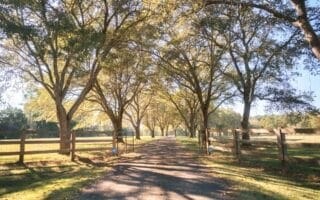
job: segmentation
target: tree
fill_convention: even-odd
[[[28,92],[31,93],[27,99],[27,101],[24,106],[24,112],[27,114],[28,118],[32,119],[32,121],[39,121],[43,120],[50,121],[58,122],[58,121],[55,109],[55,103],[53,99],[50,96],[45,89],[39,89],[34,92]]]
[[[138,93],[140,93],[144,85],[147,81],[147,75],[146,71],[148,66],[139,55],[137,55],[135,51],[131,51],[126,45],[112,53],[112,58],[105,61],[105,66],[102,73],[99,76],[94,86],[92,93],[88,100],[98,103],[111,120],[114,128],[114,137],[119,141],[123,142],[122,137],[122,123],[125,111],[129,105],[134,99]]]
[[[182,120],[184,125],[187,129],[190,137],[192,138],[196,136],[195,135],[199,121],[200,121],[199,116],[199,111],[200,111],[198,98],[197,97],[194,93],[190,92],[188,89],[181,87],[176,91],[173,92],[175,93],[170,92],[170,86],[167,86],[163,88],[163,94],[164,98],[168,99],[174,106],[178,112],[179,115]]]
[[[130,104],[125,112],[126,115],[131,124],[135,130],[135,135],[136,139],[141,139],[140,136],[140,128],[142,121],[145,116],[147,112],[147,110],[152,100],[152,94],[148,94],[147,91],[142,91],[138,93],[137,93]]]
[[[226,82],[220,69],[226,68],[227,63],[223,63],[222,56],[224,55],[224,51],[222,51],[214,44],[213,40],[215,37],[214,32],[211,38],[199,31],[200,21],[201,17],[196,17],[193,21],[191,28],[186,23],[184,28],[189,28],[189,32],[184,32],[183,34],[171,32],[164,38],[169,38],[164,48],[162,48],[160,52],[154,52],[155,56],[159,58],[159,65],[168,77],[166,81],[172,81],[176,85],[180,85],[196,95],[198,99],[202,119],[201,128],[203,137],[202,141],[206,141],[205,131],[208,127],[208,118],[210,113],[215,111],[221,104],[233,97],[233,92],[228,82]],[[215,106],[213,110],[209,110],[211,102],[215,102]]]
[[[0,27],[7,36],[7,40],[2,46],[9,53],[17,58],[18,62],[11,63],[12,66],[17,66],[20,71],[37,83],[46,90],[54,102],[57,118],[59,123],[60,139],[64,141],[70,138],[71,121],[74,114],[93,86],[97,76],[102,68],[101,63],[101,59],[107,57],[112,48],[118,44],[125,36],[125,34],[131,27],[136,25],[143,17],[140,11],[141,7],[140,1],[114,1],[110,0],[98,1],[47,1],[5,1],[0,6]],[[62,152],[68,152],[70,143],[61,142],[60,148]],[[65,106],[65,102],[70,96],[73,100],[69,110]],[[84,85],[73,84],[81,77]],[[77,91],[75,96],[71,93]]]
[[[303,32],[305,40],[307,41],[315,57],[320,60],[320,38],[317,33],[319,30],[319,21],[315,21],[319,19],[319,8],[315,7],[311,7],[307,5],[305,0],[292,0],[290,1],[294,9],[289,8],[288,1],[273,1],[265,2],[261,3],[261,1],[249,1],[217,0],[204,0],[204,4],[207,6],[209,5],[220,4],[236,6],[241,7],[246,7],[255,8],[266,12],[272,15],[272,16],[290,23],[295,27],[299,28]]]
[[[211,127],[214,127],[220,131],[227,129],[234,129],[239,127],[241,123],[241,114],[237,113],[230,109],[226,109],[220,108],[222,109],[218,109],[216,112],[211,114],[209,118],[209,123]]]
[[[6,109],[1,111],[0,112],[0,131],[2,132],[0,136],[0,137],[9,138],[17,138],[21,132],[21,131],[23,128],[27,128],[27,119],[22,110],[15,108],[10,107]]]
[[[255,13],[249,8],[227,10],[221,13],[216,13],[224,16],[225,21],[221,18],[217,20],[216,16],[211,15],[211,17],[205,19],[203,23],[203,32],[211,34],[214,32],[219,32],[219,39],[214,40],[215,44],[228,52],[224,55],[224,59],[231,63],[226,69],[222,69],[224,76],[233,83],[242,99],[244,106],[241,125],[243,132],[243,139],[250,139],[248,130],[250,113],[252,102],[257,99],[272,101],[274,106],[278,104],[286,105],[301,104],[305,102],[301,99],[306,99],[307,95],[296,95],[294,91],[290,86],[288,72],[294,64],[295,59],[299,52],[294,44],[296,33],[288,36],[286,42],[281,42],[274,38],[272,33],[276,33],[276,21],[268,19],[262,14]],[[217,11],[211,10],[212,14]]]
[[[26,128],[27,124],[27,119],[22,110],[21,109],[13,108],[10,107],[6,109],[1,111],[0,114],[0,129],[3,130],[21,130],[22,128]]]
[[[161,136],[167,136],[168,134],[168,130],[170,125],[171,117],[170,108],[165,100],[159,98],[155,100],[155,104],[156,103],[154,110],[157,111],[152,114],[156,115],[155,119],[157,123],[156,123],[160,130],[161,134]]]
[[[156,115],[157,111],[157,106],[156,102],[152,99],[149,105],[144,118],[143,119],[143,124],[149,129],[151,137],[154,138],[155,136],[155,131],[157,124],[157,119]]]

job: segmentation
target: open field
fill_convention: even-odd
[[[290,159],[287,171],[283,173],[281,164],[277,156],[278,154],[276,146],[272,145],[273,146],[256,147],[246,150],[246,154],[242,156],[242,161],[240,164],[235,160],[233,155],[229,152],[224,152],[216,151],[210,156],[198,158],[212,168],[212,173],[219,177],[228,180],[233,186],[233,196],[237,199],[320,199],[320,163],[316,162],[320,160],[320,152],[319,147],[304,147],[288,148],[288,154]],[[298,143],[297,141],[304,141],[304,143],[310,143],[315,144],[320,143],[320,140],[317,141],[318,135],[307,136],[299,135],[288,136],[288,142]],[[192,139],[185,137],[179,137],[177,140],[190,149],[198,152],[197,139]]]
[[[289,134],[285,136],[288,144],[302,143],[319,144],[320,144],[320,134],[295,134],[294,135]],[[276,142],[276,135],[262,135],[258,136],[254,135],[249,137],[253,140],[260,141],[268,141],[272,142],[272,141]],[[225,139],[231,139],[234,137],[232,136],[218,136]]]
[[[80,157],[75,162],[71,162],[69,157],[53,153],[51,154],[26,155],[26,160],[24,165],[18,165],[14,163],[18,160],[18,156],[8,156],[6,160],[0,157],[3,163],[0,166],[0,199],[20,200],[22,196],[24,200],[43,199],[73,199],[73,197],[83,186],[88,184],[103,174],[112,167],[113,163],[117,162],[118,157],[112,157],[103,152],[81,152]],[[155,139],[149,137],[142,137],[142,140],[137,141],[136,148]],[[30,146],[29,148],[38,149],[38,146]]]

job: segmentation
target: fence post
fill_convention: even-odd
[[[119,151],[120,153],[118,146],[119,148],[118,144],[119,136],[117,136],[116,143],[116,155],[119,156]]]
[[[238,160],[238,162],[241,162],[241,151],[240,140],[239,133],[235,128],[234,133],[234,150],[235,156]]]
[[[206,154],[209,155],[208,146],[209,146],[208,141],[208,128],[206,128],[205,131],[205,140],[206,150]]]
[[[127,132],[125,135],[125,153],[127,153]]]
[[[73,130],[71,133],[71,161],[74,161],[75,159],[75,154],[76,142],[76,138],[75,133]]]
[[[133,153],[135,150],[135,146],[134,148],[135,142],[134,143],[135,140],[135,136],[133,134]]]
[[[26,132],[24,129],[23,131],[20,138],[20,150],[19,159],[18,163],[21,164],[25,163],[24,162],[24,158],[25,146]]]
[[[202,148],[200,147],[202,147],[201,144],[201,134],[202,136],[201,132],[198,131],[198,136],[197,134],[198,138],[198,145],[199,149],[198,150],[200,154]]]
[[[282,131],[280,127],[279,132],[277,135],[277,141],[279,152],[279,158],[282,164],[282,167],[285,167],[288,160],[287,148],[286,139],[285,133],[282,132]]]

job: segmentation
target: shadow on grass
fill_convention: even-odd
[[[290,159],[286,170],[282,171],[283,167],[278,159],[278,150],[274,146],[265,144],[265,145],[254,146],[245,150],[241,157],[241,163],[238,163],[235,159],[233,154],[227,152],[215,151],[212,156],[207,157],[202,160],[211,165],[213,173],[220,175],[233,183],[237,187],[243,185],[242,189],[237,189],[236,196],[241,199],[288,199],[288,197],[276,196],[278,192],[277,187],[282,187],[281,192],[286,195],[298,194],[301,195],[309,195],[308,198],[313,198],[317,199],[317,193],[320,189],[320,169],[317,157],[319,156],[314,153],[319,149],[312,148],[288,149]],[[193,145],[196,145],[196,141],[186,141],[182,139],[181,143],[185,145],[187,148]],[[264,185],[264,183],[272,185],[272,188],[268,191]],[[300,156],[308,159],[296,159]]]
[[[73,200],[72,195],[76,194],[79,189],[85,185],[88,184],[111,167],[119,159],[116,157],[110,157],[110,154],[93,152],[84,156],[82,154],[78,155],[78,159],[74,162],[66,161],[68,160],[42,161],[28,162],[22,165],[15,163],[6,163],[0,165],[0,199],[4,198],[13,199],[17,192],[20,195],[36,193],[44,198],[50,193],[48,199],[66,199],[70,196]],[[34,199],[39,198],[35,194]],[[136,148],[141,148],[138,144]],[[52,194],[50,190],[54,190]]]
[[[87,166],[82,163],[74,164],[76,163],[69,163],[65,165],[61,165],[41,166],[38,162],[36,165],[28,164],[23,165],[11,164],[6,165],[9,169],[0,172],[0,198],[11,194],[12,193],[24,191],[31,193],[35,190],[38,191],[43,190],[44,196],[47,191],[43,186],[51,185],[58,188],[60,187],[64,187],[68,188],[69,184],[75,182],[74,186],[70,187],[69,191],[77,191],[77,186],[82,186],[98,176],[96,175],[104,171],[105,167]]]
[[[252,178],[256,180],[264,180],[273,179],[272,181],[280,180],[284,180],[292,182],[296,186],[302,187],[306,188],[320,190],[320,168],[313,164],[315,163],[303,162],[299,163],[291,159],[288,163],[284,169],[277,157],[268,156],[264,154],[252,154],[246,155],[241,157],[241,164],[234,160],[232,154],[228,155],[229,159],[224,159],[226,153],[216,152],[220,154],[222,159],[208,159],[212,161],[229,167],[229,168],[242,168],[247,170],[239,172],[238,173]],[[253,173],[254,169],[260,171],[260,173]]]

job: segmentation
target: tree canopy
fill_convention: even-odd
[[[69,140],[72,129],[91,125],[83,122],[74,127],[71,122],[85,120],[112,123],[114,140],[121,136],[123,129],[123,121],[130,122],[139,139],[141,125],[148,128],[153,137],[158,130],[163,135],[168,134],[170,130],[185,129],[192,138],[198,132],[204,135],[205,130],[211,126],[219,129],[240,126],[244,129],[244,137],[249,139],[248,131],[251,107],[254,102],[262,100],[271,102],[273,109],[300,110],[307,110],[311,107],[312,95],[306,92],[300,92],[291,86],[292,79],[297,75],[303,59],[308,61],[309,69],[316,69],[320,63],[319,16],[318,8],[311,6],[304,1],[293,0],[289,1],[221,1],[217,0],[195,1],[191,0],[185,1],[167,0],[163,1],[121,0],[102,0],[94,1],[64,0],[50,1],[46,0],[12,1],[5,0],[0,3],[0,64],[9,68],[30,85],[32,93],[25,106],[25,111],[36,120],[57,121],[61,140]],[[244,105],[240,125],[238,114],[219,108],[238,101]],[[68,145],[61,144],[61,149],[69,149]]]

